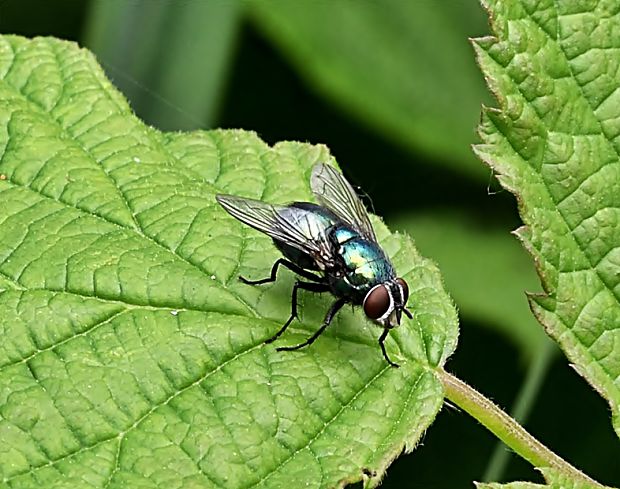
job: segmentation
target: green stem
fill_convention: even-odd
[[[532,358],[527,371],[525,380],[518,394],[514,405],[510,414],[521,425],[525,424],[535,400],[544,382],[545,377],[552,360],[555,356],[557,350],[555,344],[550,340],[545,340],[540,348]],[[498,442],[490,459],[486,469],[482,478],[483,481],[500,481],[507,465],[509,461],[510,453],[502,442]]]
[[[593,487],[605,487],[584,474],[547,448],[530,434],[512,418],[491,401],[464,382],[440,368],[437,372],[444,386],[446,398],[468,413],[482,424],[519,455],[536,467],[543,468],[552,468],[578,481],[584,482]]]

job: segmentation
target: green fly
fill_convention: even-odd
[[[258,280],[239,279],[250,285],[258,285],[276,281],[278,268],[283,265],[305,280],[296,280],[292,290],[292,305],[290,317],[275,335],[265,342],[270,344],[280,336],[297,316],[298,289],[314,292],[330,292],[336,299],[329,309],[322,324],[317,331],[304,342],[294,346],[277,348],[278,352],[296,350],[311,344],[325,331],[338,311],[346,304],[361,305],[367,317],[381,326],[383,330],[378,340],[384,357],[391,366],[399,367],[388,357],[384,343],[390,330],[399,325],[403,313],[411,319],[412,315],[406,306],[408,298],[408,286],[403,278],[397,277],[393,265],[378,243],[366,210],[358,195],[342,174],[330,165],[319,163],[312,168],[311,188],[319,203],[295,202],[285,205],[277,205],[231,195],[217,195],[217,200],[227,212],[242,222],[270,236],[284,257],[274,263],[269,277]]]

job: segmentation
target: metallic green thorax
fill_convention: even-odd
[[[323,271],[330,287],[334,295],[345,298],[356,304],[361,304],[367,294],[373,286],[395,279],[395,274],[392,264],[377,243],[367,240],[327,209],[318,205],[307,203],[295,203],[287,207],[283,219],[293,220],[305,231],[309,240],[317,239],[320,234],[326,236],[332,248],[330,252],[334,259],[333,265]],[[277,240],[273,241],[286,257],[306,269],[316,269],[315,262],[312,257],[289,245]]]
[[[338,273],[328,274],[330,285],[333,289],[335,294],[341,296],[349,298],[353,303],[361,304],[366,295],[374,285],[395,279],[395,273],[391,263],[380,247],[375,243],[361,237],[344,224],[332,229],[332,235],[338,240],[339,246],[336,251],[344,264],[344,272],[340,277]]]

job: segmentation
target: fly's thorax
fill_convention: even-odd
[[[321,269],[317,264],[316,260],[311,255],[300,250],[284,242],[274,239],[273,241],[276,247],[278,248],[285,258],[304,269],[317,271]]]
[[[337,260],[337,267],[328,273],[328,277],[333,290],[336,295],[346,297],[354,303],[361,304],[368,291],[377,284],[395,279],[394,270],[389,260],[377,243],[360,237],[357,233],[346,226],[340,226],[333,229],[330,234]]]
[[[336,226],[332,229],[330,237],[334,244],[339,247],[351,240],[360,238],[360,235],[355,231],[349,227],[344,225],[339,225],[341,226]]]

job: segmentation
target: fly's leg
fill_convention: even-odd
[[[323,278],[302,268],[287,260],[280,258],[273,264],[271,271],[270,276],[266,278],[257,280],[249,280],[240,275],[239,279],[244,283],[250,285],[257,285],[274,282],[276,281],[277,272],[280,265],[285,266],[300,276],[317,283],[323,282]]]
[[[302,343],[295,346],[287,347],[281,347],[277,348],[277,351],[290,351],[297,350],[313,343],[325,330],[329,326],[333,319],[335,315],[342,307],[346,302],[345,298],[340,298],[334,302],[330,308],[327,313],[324,321],[320,328],[315,332],[312,336]]]
[[[392,367],[399,368],[399,365],[391,361],[387,354],[387,352],[385,346],[385,340],[390,330],[391,329],[386,327],[383,331],[378,340],[384,357],[388,363],[388,364],[392,366]]]
[[[402,310],[409,319],[413,319],[413,314],[405,307],[404,306]]]
[[[297,299],[298,289],[308,290],[314,292],[325,292],[329,290],[328,286],[324,284],[296,281],[292,289],[291,308],[291,314],[286,322],[274,336],[265,341],[265,343],[270,343],[277,339],[288,327],[293,320],[297,317]]]

